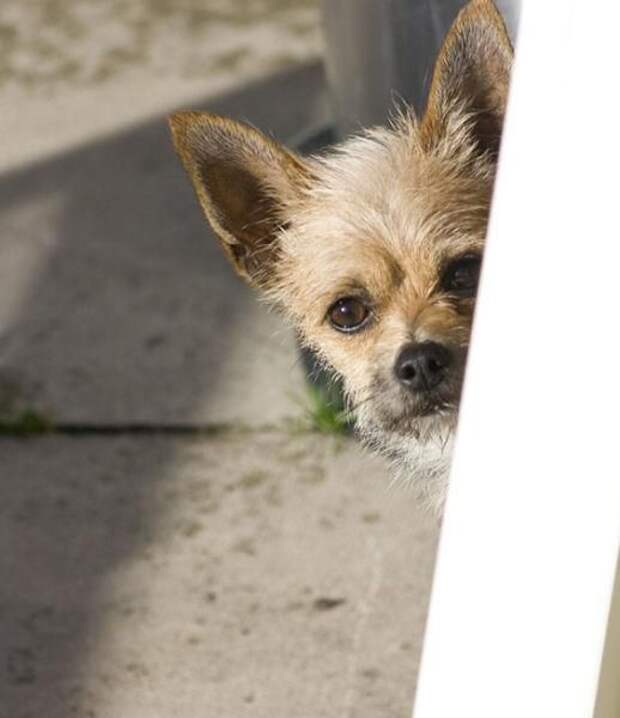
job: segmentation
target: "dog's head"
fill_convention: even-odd
[[[420,122],[409,112],[400,114],[389,129],[375,129],[348,141],[323,157],[301,158],[249,126],[207,113],[182,112],[171,118],[175,144],[210,223],[237,271],[291,318],[309,345],[342,377],[362,431],[383,449],[404,459],[419,454],[419,444],[449,440],[458,407],[507,94],[512,51],[502,19],[490,0],[472,0],[458,17],[444,43],[435,68],[426,113]]]

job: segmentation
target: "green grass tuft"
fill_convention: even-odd
[[[343,435],[349,433],[351,429],[350,417],[340,402],[336,402],[333,397],[328,396],[317,387],[309,386],[304,408],[305,417],[311,429],[320,433],[327,434]]]
[[[0,418],[0,435],[17,436],[28,436],[44,434],[53,430],[53,423],[49,418],[33,410],[25,410],[13,417],[8,417]]]

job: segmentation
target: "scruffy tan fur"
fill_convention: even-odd
[[[182,112],[170,118],[174,141],[206,215],[237,271],[290,318],[307,342],[343,379],[361,437],[392,458],[398,476],[407,482],[414,481],[429,504],[441,510],[473,313],[474,297],[455,297],[441,288],[440,279],[449,260],[483,249],[513,53],[502,19],[490,0],[472,0],[457,18],[438,57],[425,115],[419,122],[410,111],[402,111],[388,128],[373,129],[349,140],[323,157],[300,158],[247,125],[206,113]],[[403,345],[430,341],[449,347],[455,359],[433,410],[422,410],[421,399],[408,395],[394,378],[394,360]],[[347,335],[335,330],[325,316],[336,299],[362,296],[373,314],[362,330]]]

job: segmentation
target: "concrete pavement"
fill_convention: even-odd
[[[435,523],[417,510],[412,496],[387,492],[383,462],[363,455],[351,440],[279,433],[230,434],[190,440],[158,438],[46,438],[2,441],[0,593],[0,718],[158,718],[323,717],[405,718],[411,709],[436,538]]]
[[[289,67],[320,57],[322,44],[318,0],[185,0],[181,3],[168,0],[116,0],[107,3],[94,0],[6,0],[0,6],[0,95],[3,111],[0,117],[2,144],[0,168],[14,168],[33,162],[137,123],[207,95],[213,97]]]
[[[182,423],[239,422],[262,426],[299,413],[303,382],[293,338],[232,272],[203,220],[192,191],[173,152],[164,116],[42,162],[0,175],[0,405],[14,399],[58,421]],[[286,141],[302,128],[325,122],[327,114],[323,75],[320,66],[314,63],[275,75],[224,96],[195,99],[191,106],[243,118]]]

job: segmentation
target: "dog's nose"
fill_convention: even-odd
[[[394,368],[395,376],[401,384],[412,391],[420,392],[429,391],[436,387],[443,381],[452,362],[452,354],[450,350],[438,343],[430,341],[416,344],[408,344],[402,349],[397,358]]]

